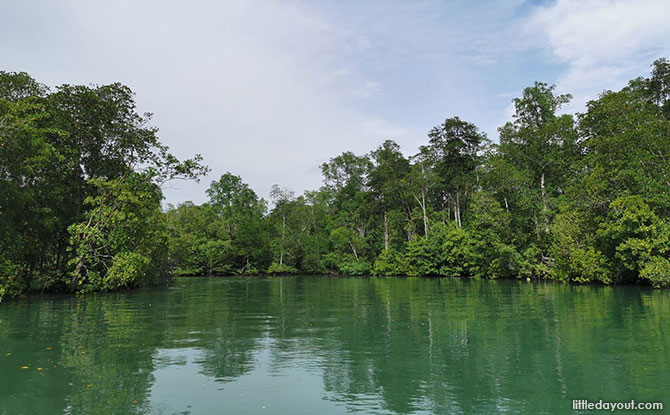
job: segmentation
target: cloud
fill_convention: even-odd
[[[363,36],[357,36],[355,40],[355,42],[357,50],[361,51],[365,51],[370,50],[372,46],[370,41],[367,37]]]
[[[509,119],[510,100],[535,80],[558,83],[561,92],[572,92],[580,103],[606,88],[618,88],[631,78],[645,73],[654,57],[669,55],[670,30],[664,20],[670,13],[668,0],[609,1],[597,0],[586,2],[560,0],[539,6],[524,0],[383,0],[350,1],[314,0],[161,0],[94,2],[83,0],[25,0],[0,2],[0,70],[24,70],[48,85],[123,82],[135,90],[139,111],[152,111],[162,139],[180,158],[201,152],[213,171],[201,184],[177,183],[179,189],[166,191],[169,202],[203,201],[208,183],[227,170],[239,175],[264,197],[274,182],[299,192],[321,186],[319,164],[344,151],[367,153],[386,139],[395,139],[409,156],[426,142],[426,132],[446,118],[456,115],[481,127],[495,140],[496,128]]]
[[[496,64],[497,60],[495,56],[484,54],[479,55],[465,56],[463,57],[467,60],[468,60],[477,65],[491,65]]]
[[[363,85],[359,87],[355,87],[351,89],[350,95],[355,99],[368,99],[374,96],[378,92],[380,91],[380,83],[375,81],[370,81],[372,82],[367,82]]]
[[[266,196],[273,182],[292,187],[299,191],[320,187],[321,177],[315,166],[345,150],[367,152],[390,135],[401,141],[408,130],[368,109],[357,106],[357,102],[369,101],[380,92],[380,83],[359,68],[364,55],[374,48],[372,40],[298,1],[242,0],[180,2],[176,1],[142,1],[92,2],[81,0],[66,0],[56,5],[46,1],[28,0],[22,4],[0,6],[0,14],[8,20],[19,18],[24,25],[16,24],[15,45],[4,42],[0,50],[5,70],[26,70],[41,81],[51,84],[125,82],[136,92],[139,110],[152,112],[162,140],[181,158],[200,152],[213,171],[201,184],[177,183],[165,192],[170,202],[192,199],[201,202],[208,182],[228,170],[241,176],[262,196]]]
[[[560,90],[574,93],[577,106],[583,105],[586,100],[595,98],[596,94],[606,89],[619,89],[630,79],[647,73],[653,59],[670,54],[670,26],[667,21],[670,14],[670,3],[666,0],[593,0],[589,1],[569,0],[559,0],[550,5],[535,9],[526,23],[523,33],[530,39],[535,39],[534,46],[548,50],[555,62],[567,65],[567,69],[560,75],[557,81]]]

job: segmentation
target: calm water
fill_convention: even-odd
[[[323,415],[359,412],[365,414],[571,414],[571,399],[661,401],[670,406],[670,293],[635,287],[580,287],[507,281],[465,281],[456,279],[287,277],[266,279],[260,278],[180,279],[174,288],[81,297],[45,297],[0,303],[0,414],[312,414]]]

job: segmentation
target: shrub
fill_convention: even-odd
[[[351,276],[359,276],[368,275],[371,273],[372,267],[368,261],[361,259],[357,261],[345,261],[339,264],[339,270],[341,274]]]
[[[276,262],[273,262],[270,266],[267,271],[268,274],[276,275],[285,274],[293,274],[298,272],[299,271],[295,268],[285,264],[280,264]]]
[[[393,276],[402,274],[402,266],[400,262],[399,255],[396,251],[391,249],[389,250],[383,250],[377,258],[374,263],[372,271],[372,274],[378,276]]]
[[[646,262],[640,272],[640,278],[649,282],[656,288],[670,288],[670,262],[665,257],[655,256]]]

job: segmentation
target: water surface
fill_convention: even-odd
[[[609,400],[670,401],[670,293],[638,287],[575,286],[511,281],[472,281],[455,279],[290,277],[282,278],[181,278],[175,287],[89,296],[44,296],[0,303],[0,414],[320,414],[570,414],[572,399]]]

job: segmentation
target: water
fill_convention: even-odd
[[[34,297],[0,304],[0,414],[321,414],[569,414],[572,399],[660,401],[670,405],[670,293],[638,287],[593,287],[507,281],[471,281],[455,279],[290,277],[282,278],[179,278],[176,287],[101,295]]]

